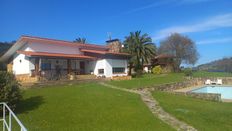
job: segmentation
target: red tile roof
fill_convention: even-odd
[[[106,51],[92,50],[85,49],[81,49],[81,51],[86,52],[100,54],[105,55],[109,54],[114,55],[119,55],[130,56],[130,54],[126,53],[118,53]]]
[[[102,50],[106,50],[110,49],[106,46],[93,44],[87,44],[77,43],[66,41],[61,40],[57,40],[53,39],[45,38],[30,36],[23,36],[22,35],[21,40],[29,42],[35,42],[33,43],[39,42],[37,43],[52,44],[57,44],[65,46],[78,46],[82,48],[93,48]]]
[[[17,51],[18,54],[23,54],[29,56],[41,56],[50,57],[54,57],[69,58],[73,58],[88,59],[95,59],[95,57],[87,56],[83,55],[71,54],[67,54],[55,53],[41,52],[24,51]]]

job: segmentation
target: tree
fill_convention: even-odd
[[[10,108],[14,110],[17,104],[21,99],[22,97],[20,89],[19,90],[20,85],[16,79],[15,78],[13,74],[5,71],[0,71],[0,101],[2,102],[6,102],[10,107]]]
[[[197,61],[199,57],[196,47],[195,43],[189,38],[187,36],[183,36],[177,33],[173,33],[175,34],[172,34],[163,41],[161,41],[159,49],[159,53],[162,54],[169,54],[175,56],[174,63],[174,71],[179,71],[179,68],[182,63],[187,64],[192,64],[194,65]]]
[[[85,44],[86,42],[86,38],[84,38],[78,37],[77,39],[72,42],[76,43],[80,43]]]
[[[140,70],[140,72],[143,68],[144,63],[149,63],[150,59],[151,58],[155,55],[156,49],[156,47],[154,43],[152,43],[152,41],[151,37],[148,36],[148,34],[141,34],[141,31],[137,31],[135,32],[130,32],[130,35],[125,37],[124,46],[123,51],[128,53],[131,54],[132,57],[131,58],[129,61],[129,74],[131,74],[131,69],[133,65],[135,66],[135,70]]]

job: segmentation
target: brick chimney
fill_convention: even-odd
[[[120,39],[114,39],[106,41],[108,48],[109,46],[109,51],[112,52],[117,53],[121,52],[121,48],[122,46],[119,40]]]

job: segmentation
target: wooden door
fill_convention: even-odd
[[[80,74],[85,74],[85,62],[84,61],[80,61]]]

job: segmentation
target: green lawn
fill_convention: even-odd
[[[158,100],[160,104],[164,109],[166,111],[172,114],[180,120],[185,121],[199,130],[206,131],[232,131],[232,103],[223,103],[206,101],[179,95],[168,94],[164,92],[153,92],[153,96]]]
[[[134,131],[138,131],[145,130],[143,131],[166,130],[173,130],[172,128],[165,124],[157,118],[155,118],[149,110],[141,100],[139,95],[125,92],[108,88],[97,84],[93,84],[88,84],[59,86],[24,90],[23,98],[24,97],[23,101],[19,103],[19,106],[16,112],[18,117],[29,130],[49,131],[53,130],[55,131],[62,130],[95,131],[105,131],[103,130],[111,131],[115,130],[120,131],[127,131],[129,130]]]
[[[140,78],[132,78],[132,80],[115,81],[111,81],[107,83],[113,85],[114,85],[119,87],[131,89],[134,88],[138,88],[150,86],[155,85],[160,85],[164,84],[171,83],[179,82],[184,80],[184,74],[182,73],[173,73],[169,74],[160,74],[162,75],[146,74],[144,75]]]
[[[232,73],[220,72],[210,72],[202,71],[198,71],[193,73],[193,77],[232,77]]]

